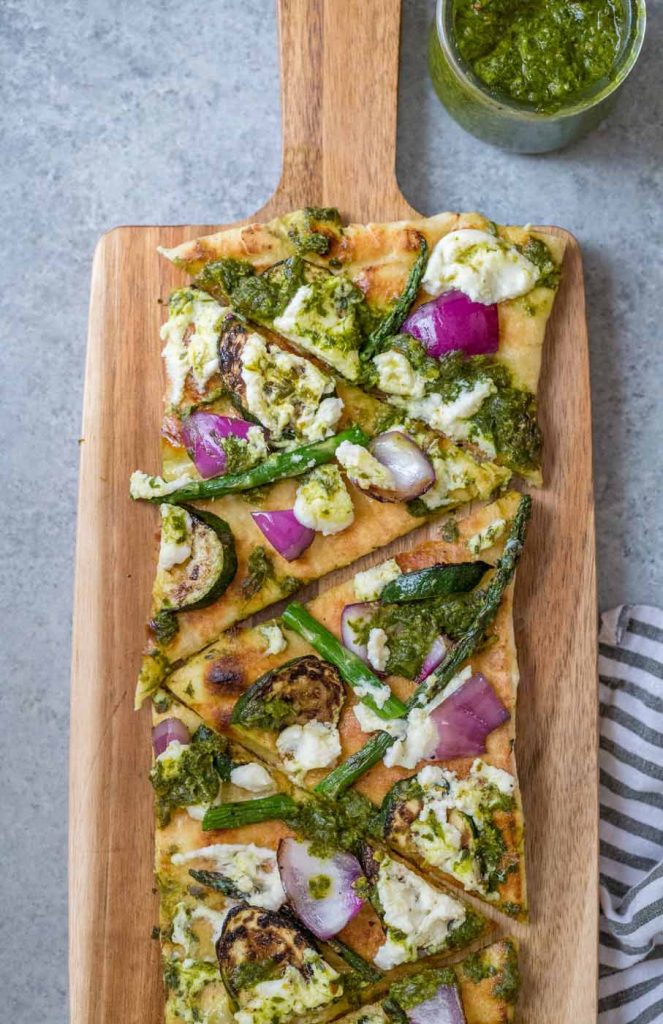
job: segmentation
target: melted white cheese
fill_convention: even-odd
[[[254,761],[246,764],[239,765],[233,768],[230,773],[230,782],[237,787],[256,793],[264,793],[275,788],[273,780],[268,771],[262,766]]]
[[[416,874],[401,864],[385,856],[380,863],[377,884],[378,896],[384,915],[383,922],[387,936],[386,942],[381,945],[374,958],[375,965],[385,971],[402,963],[417,960],[420,956],[435,953],[444,947],[451,927],[462,922],[467,914],[463,904],[450,896],[435,889]]]
[[[241,1008],[234,1014],[235,1024],[277,1024],[292,1017],[299,1016],[333,1001],[340,993],[338,973],[316,953],[309,951],[305,952],[306,974],[298,970],[292,964],[287,965],[284,972],[279,978],[262,981],[240,993]]]
[[[496,454],[491,442],[479,434],[474,426],[470,421],[472,416],[478,412],[486,398],[495,393],[496,389],[493,380],[486,378],[476,381],[471,388],[462,389],[453,401],[445,402],[439,393],[434,392],[422,398],[408,401],[391,399],[393,403],[406,408],[409,415],[426,423],[433,429],[441,432],[455,440],[472,440],[484,449],[489,445],[490,450],[486,450],[486,454]]]
[[[287,641],[282,631],[278,625],[272,623],[259,626],[258,631],[264,640],[266,644],[264,653],[269,656],[279,654],[287,648]]]
[[[241,374],[245,387],[245,400],[248,411],[269,430],[273,439],[278,441],[286,433],[292,433],[298,441],[316,441],[332,435],[343,410],[343,401],[337,397],[328,397],[335,389],[335,382],[307,359],[282,350],[273,345],[268,347],[264,339],[255,332],[247,336],[241,352],[242,369]]]
[[[385,766],[390,767],[399,766],[409,769],[415,768],[419,761],[432,757],[438,742],[438,732],[427,708],[413,708],[407,717],[407,727],[405,737],[392,744],[386,752],[383,759]]]
[[[477,555],[493,546],[503,535],[507,524],[505,519],[501,518],[495,518],[490,524],[467,540],[467,547],[472,554]]]
[[[403,574],[395,559],[390,559],[365,571],[356,573],[353,580],[354,590],[357,600],[361,602],[377,600],[387,584]]]
[[[352,500],[337,466],[323,465],[313,470],[308,477],[297,489],[293,510],[296,519],[302,524],[326,536],[341,532],[351,525],[354,520],[354,511]]]
[[[378,672],[385,672],[390,654],[390,652],[387,641],[388,640],[386,632],[380,628],[372,628],[369,633],[367,647],[367,657],[370,665]]]
[[[360,703],[353,706],[353,712],[362,731],[366,733],[371,733],[377,731],[383,731],[390,735],[401,739],[405,736],[406,726],[405,720],[401,719],[394,719],[386,720],[377,715],[373,710],[363,703]]]
[[[286,899],[281,882],[274,851],[251,844],[215,844],[210,846],[172,855],[171,861],[176,865],[182,865],[198,859],[208,859],[213,861],[216,869],[233,883],[250,905],[278,911]]]
[[[136,500],[140,499],[149,500],[156,497],[165,497],[191,482],[191,476],[187,474],[170,481],[166,481],[158,475],[151,476],[141,471],[137,470],[132,473],[130,480],[130,496]]]
[[[351,282],[340,276],[330,276],[325,279],[300,287],[282,314],[274,319],[273,327],[287,339],[319,357],[350,380],[355,381],[359,374],[359,358],[357,350],[359,335],[354,307],[348,300],[355,290]]]
[[[190,514],[183,508],[165,503],[160,505],[161,523],[161,529],[158,568],[165,571],[172,569],[176,565],[183,563],[192,555],[192,520]]]
[[[367,488],[372,486],[384,489],[393,489],[396,483],[392,472],[375,458],[365,447],[344,440],[336,449],[336,459],[345,470],[350,480],[361,488]]]
[[[426,862],[452,875],[469,891],[477,891],[494,900],[497,894],[487,892],[480,863],[463,849],[461,832],[449,819],[450,812],[456,810],[471,818],[475,828],[481,829],[484,821],[491,816],[490,801],[495,793],[511,798],[515,789],[515,778],[508,773],[476,758],[466,778],[459,778],[455,772],[438,766],[426,766],[416,775],[423,792],[423,808],[411,827],[411,836]]]
[[[387,394],[406,397],[419,398],[423,396],[426,385],[425,379],[417,372],[404,354],[392,349],[374,356],[373,362],[378,374],[378,388]]]
[[[511,243],[484,231],[473,229],[461,229],[449,233],[436,244],[430,257],[422,281],[423,288],[431,295],[435,296],[452,289],[459,289],[474,301],[489,305],[524,295],[535,287],[539,276],[538,268]]]
[[[203,390],[208,380],[219,369],[218,352],[218,341],[223,317],[229,311],[206,293],[192,289],[184,289],[171,299],[171,308],[175,308],[161,329],[161,337],[166,343],[162,352],[170,385],[169,401],[176,406],[181,400],[187,376],[191,372],[199,391]]]
[[[279,735],[275,744],[283,760],[285,770],[294,778],[299,779],[312,769],[328,767],[341,753],[340,735],[337,728],[329,723],[312,720],[302,725],[297,724],[287,727]]]

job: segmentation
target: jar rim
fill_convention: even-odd
[[[551,123],[593,108],[606,99],[620,87],[633,69],[642,49],[646,27],[646,0],[622,0],[628,6],[631,16],[628,36],[610,71],[610,77],[601,79],[590,86],[584,91],[575,95],[570,103],[548,113],[537,111],[534,106],[510,99],[503,95],[498,96],[489,89],[460,57],[451,30],[451,21],[453,0],[436,0],[435,24],[438,41],[452,70],[479,102],[499,112],[534,123]]]

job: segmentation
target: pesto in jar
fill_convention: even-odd
[[[453,31],[459,55],[484,85],[497,96],[532,106],[540,113],[553,113],[575,99],[578,94],[610,76],[622,49],[627,32],[626,0],[453,0]]]

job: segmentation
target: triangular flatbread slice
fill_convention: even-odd
[[[364,866],[364,904],[356,916],[327,941],[314,940],[287,902],[279,850],[283,842],[304,842],[297,826],[274,820],[223,831],[202,831],[200,798],[212,804],[251,799],[258,789],[265,794],[292,793],[292,788],[279,773],[269,773],[244,750],[207,730],[198,715],[160,694],[154,716],[155,729],[170,730],[151,772],[157,796],[156,874],[160,892],[160,932],[167,990],[166,1021],[201,1019],[211,1024],[262,1022],[268,1009],[280,1023],[297,1018],[328,1020],[348,1010],[350,1006],[387,993],[388,986],[427,965],[445,964],[460,949],[471,947],[491,933],[487,922],[461,898],[431,884],[398,859],[361,843]]]
[[[355,783],[356,790],[387,811],[383,839],[427,873],[464,889],[517,919],[527,916],[522,814],[514,754],[515,716],[518,669],[512,622],[513,585],[508,586],[486,643],[473,655],[460,677],[482,673],[508,713],[508,720],[487,735],[485,754],[436,763],[424,760],[406,767],[379,761]],[[324,675],[335,673],[300,636],[276,623],[231,630],[168,676],[167,688],[217,730],[235,738],[269,764],[289,773],[303,787],[313,789],[334,765],[356,753],[369,738],[363,729],[376,727],[356,717],[357,696],[341,686]],[[454,523],[453,538],[425,542],[374,571],[326,591],[308,605],[309,612],[333,634],[340,637],[343,608],[367,597],[366,589],[383,580],[441,564],[482,562],[493,565],[500,555],[521,495],[514,492]],[[423,601],[414,612],[412,605],[389,606],[396,619],[416,631],[400,639],[413,661],[410,677],[390,676],[386,679],[393,694],[404,701],[414,689],[413,680],[429,642]],[[285,717],[279,717],[286,688],[303,686],[311,705],[296,728],[316,746],[310,770],[302,769],[292,752],[287,704]],[[237,723],[236,707],[258,680],[257,714],[244,714]],[[477,595],[468,594],[438,608],[435,615],[470,607]],[[426,841],[432,814],[441,814],[434,843]],[[383,618],[388,642],[393,642],[392,626]],[[473,835],[457,827],[465,822]],[[453,632],[454,623],[447,619],[446,629]]]

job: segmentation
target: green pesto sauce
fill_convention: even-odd
[[[379,810],[370,801],[355,790],[354,789],[334,800],[319,795],[299,805],[295,819],[290,823],[306,839],[312,843],[310,849],[313,856],[324,857],[331,856],[340,850],[354,850],[367,838],[379,838],[382,833],[382,823]]]
[[[232,987],[235,992],[252,988],[261,982],[278,977],[283,968],[274,960],[269,958],[261,961],[245,961],[237,965],[232,971],[231,982]]]
[[[399,1004],[403,1010],[411,1010],[421,1003],[433,998],[440,987],[445,986],[456,986],[456,979],[454,971],[449,968],[444,969],[432,969],[420,974],[406,978],[391,985],[389,991],[389,997]]]
[[[460,56],[480,80],[495,94],[532,106],[540,113],[553,113],[572,101],[582,92],[601,80],[609,78],[621,49],[627,27],[624,6],[619,0],[454,0],[453,25],[456,42]]]
[[[313,253],[319,255],[326,255],[333,241],[341,237],[342,233],[342,223],[339,211],[335,208],[305,207],[286,216],[283,220],[286,227],[286,232],[298,255]]]
[[[255,456],[251,448],[247,441],[234,435],[230,434],[224,438],[218,440],[223,450],[226,457],[226,468],[225,472],[231,474],[241,473],[253,467],[256,462]]]
[[[194,804],[211,803],[218,793],[220,782],[229,780],[231,765],[226,742],[205,726],[200,726],[193,736],[191,742],[176,760],[157,760],[150,772],[150,780],[155,791],[157,815],[161,827],[168,825],[173,809]]]
[[[169,643],[179,631],[179,624],[176,614],[166,609],[162,609],[156,616],[149,621],[149,628],[159,645],[165,645]]]
[[[464,960],[462,964],[462,969],[465,976],[476,985],[488,978],[493,977],[497,973],[496,969],[489,961],[484,953],[480,951],[471,955]]]
[[[515,947],[510,945],[506,960],[501,969],[500,976],[497,980],[493,988],[493,995],[497,998],[501,998],[510,1003],[515,1003],[520,986],[520,979],[517,954]]]
[[[481,606],[484,595],[482,590],[411,602],[404,604],[385,604],[378,607],[373,615],[355,625],[357,643],[366,644],[370,630],[379,627],[385,631],[390,654],[387,664],[387,673],[414,679],[419,675],[424,659],[435,639],[442,633],[455,640],[466,632]]]
[[[496,461],[516,472],[526,472],[539,468],[542,443],[536,417],[536,400],[534,395],[515,386],[511,375],[507,367],[488,356],[466,356],[460,351],[452,352],[439,359],[430,359],[420,341],[408,335],[396,335],[386,339],[381,346],[382,351],[395,350],[403,354],[418,373],[426,379],[426,394],[439,393],[445,403],[452,403],[463,390],[469,390],[482,381],[491,380],[496,391],[485,399],[477,412],[470,419],[470,440],[484,438],[492,442],[496,451]],[[545,243],[537,239],[530,239],[522,251],[540,270],[539,284],[554,288],[559,281],[559,271]],[[377,384],[375,368],[371,361],[364,369],[363,383],[370,388]]]
[[[277,585],[282,596],[287,596],[299,587],[299,582],[296,578],[288,576],[281,577],[277,575],[272,561],[263,546],[255,546],[249,557],[247,567],[248,571],[241,583],[242,596],[247,599],[258,593],[267,583],[272,582]]]
[[[331,878],[327,875],[321,873],[310,878],[308,882],[308,890],[313,899],[319,900],[327,897],[331,891],[332,883]]]

